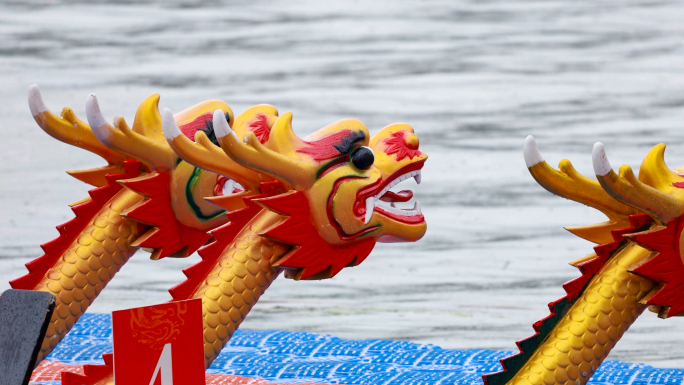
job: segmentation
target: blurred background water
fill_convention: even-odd
[[[428,222],[428,235],[416,244],[380,244],[363,264],[326,281],[294,282],[281,277],[272,285],[241,327],[246,330],[275,329],[327,333],[348,339],[382,338],[434,343],[446,348],[516,349],[514,342],[532,334],[532,323],[548,314],[546,304],[564,295],[561,284],[579,275],[567,262],[591,252],[592,245],[566,232],[562,227],[603,221],[599,212],[548,194],[529,176],[522,157],[522,140],[530,133],[536,137],[544,157],[553,165],[567,156],[584,175],[593,175],[590,153],[594,142],[603,141],[614,166],[625,163],[637,167],[650,147],[663,141],[670,146],[665,159],[672,168],[684,165],[684,48],[684,3],[673,1],[476,1],[426,2],[214,1],[201,0],[118,5],[104,1],[62,2],[3,1],[0,5],[0,231],[0,291],[9,288],[7,281],[25,273],[24,263],[42,254],[39,245],[57,236],[54,226],[73,217],[67,204],[85,197],[87,187],[63,171],[103,165],[102,159],[49,138],[33,121],[26,102],[28,86],[37,82],[48,106],[55,112],[68,105],[83,119],[85,97],[96,92],[106,117],[122,114],[131,121],[139,102],[152,93],[161,93],[161,106],[177,111],[206,99],[222,98],[237,112],[264,102],[294,113],[294,129],[302,136],[346,116],[360,119],[374,132],[395,121],[411,123],[421,139],[421,149],[430,155],[420,187],[414,189]],[[93,305],[90,312],[101,312],[168,301],[167,289],[185,279],[180,270],[199,259],[152,261],[141,251],[130,260]],[[660,320],[647,311],[613,350],[609,358],[684,368],[682,318]]]

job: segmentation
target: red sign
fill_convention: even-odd
[[[205,385],[203,335],[202,305],[201,298],[146,307],[117,311],[112,313],[114,358],[114,379],[116,385]]]

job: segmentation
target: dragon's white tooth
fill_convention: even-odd
[[[422,209],[419,202],[417,200],[414,204],[414,208],[413,209],[417,214],[421,214],[422,213]]]
[[[30,86],[29,91],[29,96],[28,98],[30,110],[33,117],[48,110],[44,103],[38,86],[34,84],[34,85]]]
[[[368,224],[372,216],[375,205],[375,198],[373,197],[368,197],[366,201],[366,203],[365,224]]]
[[[175,121],[173,114],[170,110],[171,109],[165,108],[162,113],[162,126],[165,138],[168,140],[172,140],[182,134],[180,130]]]
[[[593,148],[592,159],[593,167],[596,175],[600,176],[604,176],[610,172],[612,168],[609,162],[603,145],[601,142],[596,142]]]
[[[540,163],[544,161],[544,160],[538,149],[535,139],[532,135],[528,135],[524,142],[524,157],[526,164],[528,168]]]
[[[421,183],[421,174],[420,169],[414,176],[414,179],[418,185],[419,184]]]
[[[223,137],[231,133],[235,136],[226,119],[225,114],[222,110],[219,109],[214,112],[213,119],[213,124],[215,136],[218,138]]]
[[[222,191],[222,194],[225,195],[229,195],[233,193],[235,186],[235,181],[231,179],[228,179],[224,184]]]
[[[87,119],[93,133],[94,133],[98,140],[106,144],[109,136],[108,128],[108,124],[105,119],[101,112],[97,98],[94,94],[90,94],[87,99],[86,104],[86,111]]]

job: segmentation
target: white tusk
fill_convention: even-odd
[[[368,224],[372,216],[375,205],[375,198],[373,197],[368,197],[366,201],[366,203],[365,224]]]
[[[178,126],[177,125],[172,112],[167,108],[163,110],[162,117],[162,126],[165,138],[168,140],[172,140],[182,134]]]
[[[610,172],[612,168],[609,162],[603,145],[601,142],[596,142],[593,148],[592,157],[593,166],[596,176],[604,176]]]
[[[225,114],[221,109],[214,111],[213,120],[213,124],[215,136],[218,138],[223,137],[231,133],[235,136],[226,119]]]
[[[413,209],[416,213],[420,214],[422,213],[422,209],[419,202],[417,200],[414,204],[414,208]]]
[[[94,94],[90,94],[87,99],[86,104],[86,111],[87,119],[92,131],[98,139],[102,143],[106,144],[109,136],[107,128],[105,128],[108,124],[102,114],[99,105],[97,98]]]
[[[48,110],[44,103],[38,86],[35,84],[29,87],[29,94],[28,99],[30,110],[33,116],[35,116]]]
[[[535,139],[532,135],[528,135],[524,142],[524,156],[526,164],[528,168],[540,163],[544,161],[544,160],[538,149]]]
[[[222,191],[223,196],[232,194],[235,188],[235,181],[231,179],[229,179],[229,180],[225,182]]]
[[[421,170],[418,170],[416,176],[415,174],[414,179],[418,185],[419,183],[420,185],[422,177],[421,174]]]

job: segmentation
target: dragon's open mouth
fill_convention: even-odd
[[[421,172],[424,162],[420,162],[405,167],[395,173],[378,185],[370,186],[370,189],[360,192],[357,202],[357,214],[363,214],[366,225],[369,222],[374,212],[404,223],[413,224],[420,223],[424,221],[419,201],[415,201],[412,207],[397,207],[397,203],[408,202],[413,196],[412,190],[403,190],[396,193],[390,190],[404,181],[413,178],[419,185],[421,181]]]
[[[240,193],[244,191],[244,187],[236,181],[230,178],[220,175],[217,179],[216,184],[214,188],[214,196],[223,196]]]

